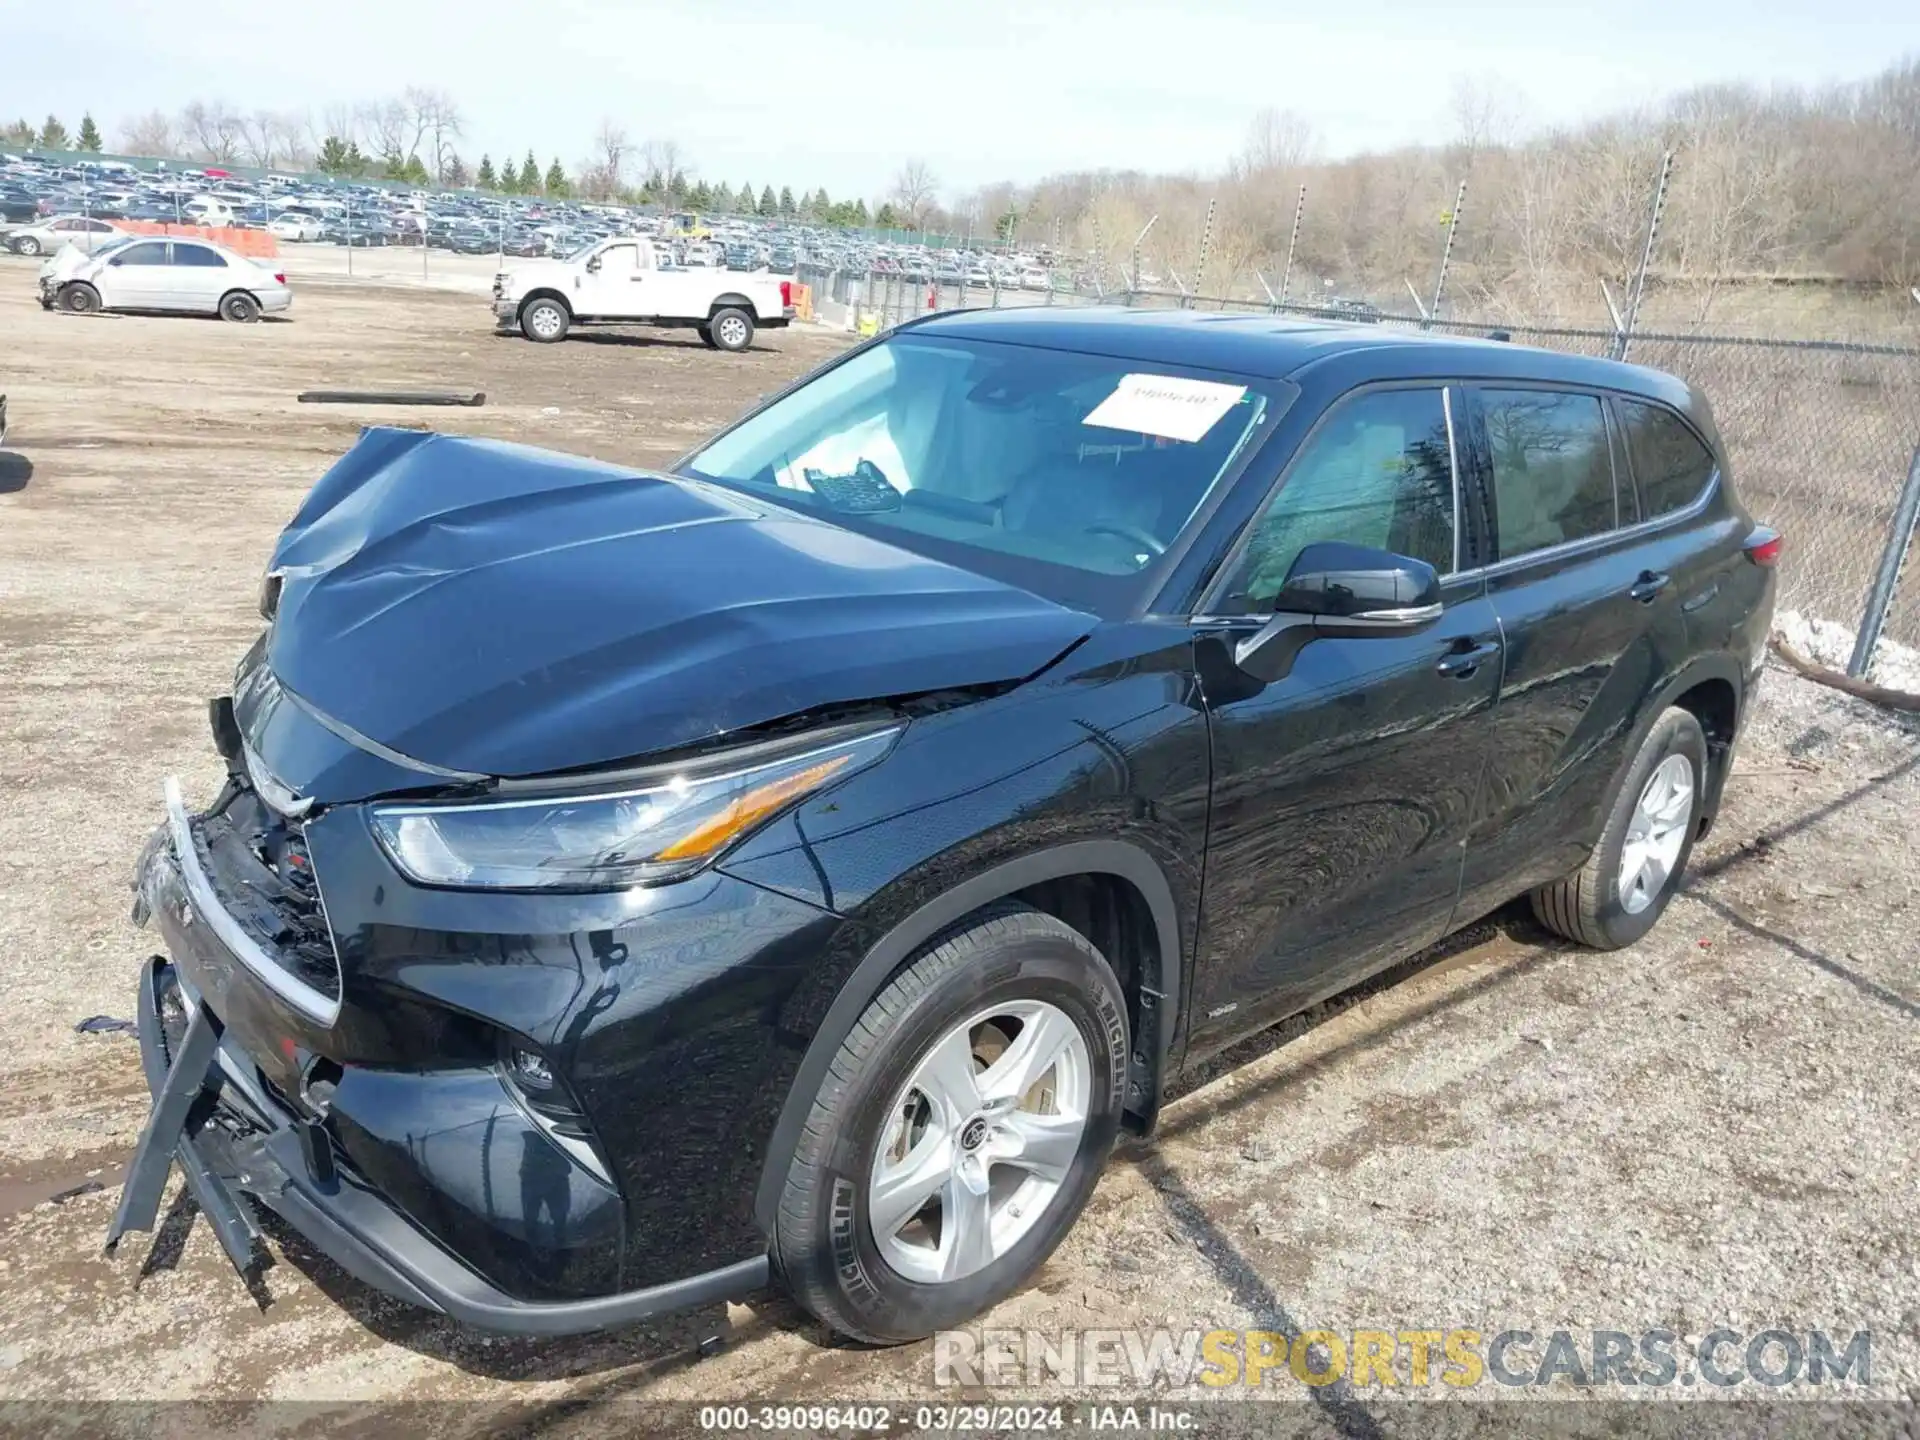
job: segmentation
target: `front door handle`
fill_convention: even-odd
[[[1650,604],[1672,584],[1670,574],[1643,571],[1636,582],[1628,592],[1633,599],[1643,604]]]
[[[1501,649],[1500,643],[1496,641],[1483,641],[1463,649],[1450,652],[1437,663],[1436,671],[1446,678],[1464,679],[1473,677],[1482,663],[1498,655]]]

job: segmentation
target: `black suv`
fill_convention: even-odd
[[[138,866],[136,911],[165,941],[140,981],[141,1042],[157,1100],[113,1230],[148,1227],[172,1160],[237,1263],[254,1259],[253,1196],[367,1284],[480,1326],[529,1333],[583,1331],[781,1283],[833,1328],[891,1342],[960,1322],[1022,1284],[1073,1224],[1121,1127],[1147,1133],[1176,1071],[1527,893],[1547,926],[1600,949],[1631,943],[1657,921],[1715,810],[1763,656],[1779,540],[1742,510],[1702,397],[1662,373],[1512,346],[1249,316],[1032,309],[930,317],[861,346],[759,408],[664,475],[483,441],[374,429],[318,482],[276,547],[261,598],[269,626],[210,712],[230,778],[197,815],[169,781],[166,820]]]

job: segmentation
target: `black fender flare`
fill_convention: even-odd
[[[1731,652],[1716,651],[1697,656],[1657,690],[1637,721],[1624,763],[1630,764],[1661,714],[1681,695],[1706,681],[1719,680],[1731,685],[1735,700],[1736,734],[1745,720],[1748,674]],[[1716,753],[1710,737],[1709,756],[1715,761],[1702,800],[1701,817],[1709,824],[1717,811],[1729,767],[1725,762],[1726,757]]]
[[[1157,1115],[1178,1015],[1183,960],[1178,919],[1172,888],[1157,862],[1141,848],[1119,840],[1091,840],[1064,844],[1004,861],[958,884],[906,917],[880,938],[866,953],[841,986],[803,1056],[770,1136],[754,1203],[754,1221],[770,1237],[782,1189],[807,1116],[831,1062],[867,1006],[915,951],[956,921],[988,904],[1045,881],[1081,874],[1113,874],[1132,883],[1146,899],[1158,936],[1159,974],[1140,977],[1141,1020],[1156,1015],[1152,1050],[1143,1054],[1139,1036],[1130,1037],[1133,1051],[1127,1106],[1149,1129]],[[1151,1070],[1144,1082],[1138,1072],[1143,1058]]]
[[[708,320],[722,310],[732,308],[742,309],[757,319],[757,308],[748,296],[735,292],[728,292],[717,297],[710,302],[708,313]]]

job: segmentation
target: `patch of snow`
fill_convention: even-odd
[[[1836,621],[1808,617],[1792,610],[1775,616],[1774,628],[1784,642],[1797,652],[1821,664],[1844,672],[1851,658],[1856,640],[1856,631]],[[1920,651],[1881,636],[1871,660],[1867,678],[1890,689],[1920,694]]]

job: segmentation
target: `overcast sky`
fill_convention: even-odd
[[[216,97],[240,108],[313,109],[426,84],[453,93],[467,117],[463,155],[535,152],[573,167],[602,117],[613,116],[637,139],[671,134],[703,179],[880,196],[907,155],[925,157],[949,194],[984,183],[1083,168],[1212,169],[1237,148],[1255,111],[1270,105],[1310,115],[1329,154],[1448,138],[1456,77],[1497,75],[1533,125],[1577,120],[1707,81],[1818,83],[1862,77],[1920,49],[1917,0],[1452,0],[1344,0],[1299,7],[1272,0],[940,0],[549,0],[535,4],[490,0],[196,0],[191,6],[103,0],[84,6],[84,50],[75,51],[75,9],[38,0],[0,0],[1,102],[38,122],[52,110],[72,129],[91,108],[111,145],[128,116]]]

